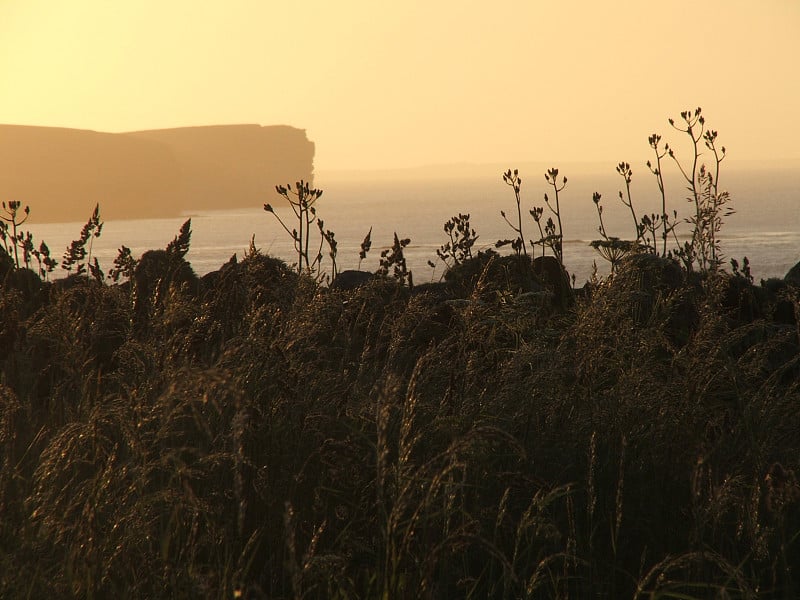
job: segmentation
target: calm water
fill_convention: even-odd
[[[326,228],[334,231],[339,245],[338,263],[341,269],[358,267],[359,245],[371,226],[373,246],[361,269],[376,270],[381,250],[392,243],[393,232],[413,240],[405,253],[417,283],[439,278],[443,269],[440,262],[435,272],[427,264],[428,259],[437,262],[436,249],[447,240],[441,226],[454,214],[470,213],[472,227],[477,230],[479,248],[493,247],[495,240],[514,236],[499,214],[503,209],[510,218],[516,211],[513,193],[498,174],[449,180],[357,181],[318,178],[316,184],[325,191],[317,206]],[[720,187],[729,190],[736,213],[727,219],[723,231],[723,251],[727,257],[749,257],[755,278],[781,277],[800,260],[800,170],[751,170],[723,173]],[[136,257],[147,249],[162,248],[174,237],[185,218],[192,217],[192,244],[188,258],[199,275],[216,269],[235,253],[241,258],[254,234],[257,247],[290,263],[296,260],[288,235],[260,205],[251,209],[205,212],[177,218],[106,222],[101,237],[95,241],[93,252],[107,272],[122,243],[130,247]],[[601,273],[608,271],[605,264],[587,244],[598,237],[596,211],[591,199],[593,190],[602,193],[607,234],[630,239],[634,230],[630,214],[616,196],[623,182],[611,166],[610,173],[580,175],[561,170],[570,180],[561,195],[565,264],[581,283],[589,276],[595,260]],[[65,224],[29,224],[37,242],[44,238],[54,255],[60,258],[72,239],[77,238],[84,221]],[[536,225],[527,214],[529,208],[543,205],[542,195],[549,190],[542,174],[523,174],[522,203],[526,238],[539,237]],[[653,177],[642,168],[634,172],[632,192],[638,215],[660,211],[660,199]],[[679,180],[667,181],[668,210],[677,209],[681,218],[691,213]],[[265,194],[264,201],[277,204],[275,192]],[[287,219],[292,216],[288,208],[278,210]]]

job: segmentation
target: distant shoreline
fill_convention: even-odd
[[[579,173],[588,175],[614,173],[617,162],[613,161],[509,161],[504,163],[500,162],[482,163],[460,162],[392,168],[360,169],[315,169],[315,183],[322,186],[325,181],[384,181],[416,179],[421,180],[472,179],[491,175],[497,175],[509,169],[517,169],[522,173],[536,174],[543,173],[551,167],[556,167],[565,172]],[[800,171],[800,158],[791,159],[759,160],[730,159],[725,161],[725,169],[733,172],[757,170]],[[645,167],[645,158],[640,166]]]

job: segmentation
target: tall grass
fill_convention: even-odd
[[[699,271],[660,252],[632,252],[569,304],[560,303],[520,250],[520,256],[460,255],[443,286],[411,288],[403,278],[379,277],[353,290],[328,289],[314,276],[252,249],[199,281],[183,257],[189,241],[188,223],[174,245],[125,266],[130,281],[109,285],[83,275],[25,291],[7,274],[0,295],[0,597],[240,598],[795,598],[800,591],[796,570],[800,564],[800,341],[800,290],[786,285],[755,285],[750,278],[716,269]]]

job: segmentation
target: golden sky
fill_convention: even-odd
[[[317,146],[316,171],[405,167],[443,163],[611,161],[649,158],[647,137],[651,132],[670,133],[666,118],[700,105],[733,159],[800,159],[800,1],[666,0],[661,2],[585,0],[478,0],[116,0],[0,0],[0,123],[57,126],[115,131],[226,123],[288,124],[305,129]]]

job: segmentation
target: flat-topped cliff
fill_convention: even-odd
[[[275,185],[313,178],[314,143],[308,140],[305,131],[287,126],[224,125],[113,133],[61,128],[10,125],[0,125],[0,200],[18,200],[32,207],[34,219],[39,222],[84,221],[96,203],[100,203],[103,218],[112,219],[177,215],[185,211],[257,206],[268,198]]]
[[[314,143],[308,140],[304,130],[286,126],[236,125],[220,125],[143,131],[127,133],[126,137],[139,141],[160,143],[168,148],[177,162],[181,174],[182,192],[186,207],[193,209],[212,209],[230,207],[260,206],[278,184],[293,183],[299,179],[313,180]]]

